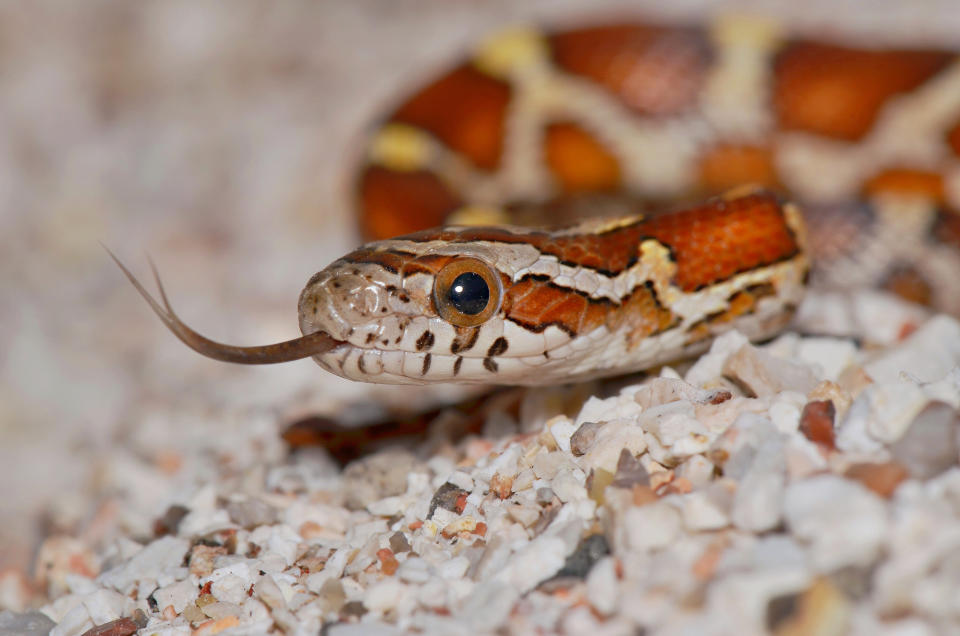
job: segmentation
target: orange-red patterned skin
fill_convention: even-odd
[[[886,102],[898,94],[914,89],[928,80],[955,58],[952,54],[940,51],[878,51],[860,50],[809,42],[794,42],[781,52],[775,63],[774,103],[781,128],[803,131],[834,138],[853,141],[860,139],[869,131]]]
[[[673,314],[658,302],[654,293],[646,286],[639,286],[617,304],[606,298],[591,298],[584,294],[560,287],[541,276],[528,276],[510,286],[505,295],[503,309],[505,317],[537,333],[549,326],[556,326],[571,334],[585,333],[606,324],[613,331],[627,324],[630,328],[627,334],[628,348],[633,349],[644,338],[663,331],[674,325],[676,320]]]
[[[616,189],[620,185],[621,171],[617,159],[598,141],[581,127],[569,122],[558,122],[547,126],[545,132],[545,162],[562,189],[566,193],[609,191]]]
[[[909,301],[923,305],[929,305],[933,298],[933,291],[921,273],[913,268],[898,268],[888,273],[886,277],[879,286]]]
[[[686,293],[726,279],[738,273],[785,260],[799,253],[800,247],[785,218],[778,200],[770,193],[760,192],[733,199],[715,199],[698,206],[636,222],[606,232],[583,234],[514,233],[507,229],[491,228],[438,229],[418,233],[408,237],[418,241],[441,240],[450,242],[485,241],[531,244],[543,253],[555,256],[563,263],[587,267],[608,275],[614,275],[638,262],[641,241],[648,238],[656,239],[668,247],[677,266],[675,284]]]
[[[684,291],[692,291],[726,279],[738,273],[779,262],[794,256],[801,250],[797,238],[788,226],[780,204],[773,194],[759,193],[731,200],[717,199],[694,208],[671,214],[667,214],[641,224],[639,229],[643,234],[657,239],[671,248],[677,267],[675,282]]]
[[[427,171],[398,172],[377,166],[368,166],[361,177],[359,187],[362,229],[365,236],[378,240],[442,224],[446,217],[461,204],[459,198],[447,189],[437,176]]]
[[[485,170],[497,169],[502,154],[505,116],[511,95],[509,86],[467,64],[453,70],[419,92],[397,110],[390,120],[422,128],[434,135],[450,148],[462,154],[478,167]]]
[[[960,248],[960,213],[950,210],[941,210],[934,225],[933,232],[937,239],[946,244]]]
[[[956,156],[960,156],[960,121],[954,126],[952,127],[947,136],[947,141]]]
[[[693,107],[704,82],[712,53],[702,32],[692,29],[679,29],[627,24],[582,29],[554,34],[549,40],[554,60],[558,66],[571,73],[585,77],[597,83],[616,96],[628,107],[641,114],[662,116],[675,114]]]
[[[711,193],[719,193],[746,184],[751,184],[774,188],[780,185],[775,166],[772,152],[769,147],[725,144],[706,150],[699,161],[700,183],[704,191]]]
[[[890,169],[876,175],[867,181],[864,186],[864,192],[868,195],[874,195],[884,193],[917,194],[927,199],[941,204],[945,201],[946,193],[942,175],[936,173],[906,169]]]
[[[515,283],[507,290],[504,300],[504,313],[510,319],[534,331],[541,331],[550,325],[558,326],[573,334],[584,332],[603,324],[612,305],[610,300],[593,300],[586,296],[555,285],[548,278],[529,276]]]

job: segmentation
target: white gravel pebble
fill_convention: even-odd
[[[154,591],[153,595],[159,608],[162,609],[172,605],[176,613],[181,613],[187,605],[194,602],[198,596],[200,587],[195,577],[190,577]]]
[[[783,508],[785,520],[792,534],[809,545],[811,565],[820,572],[828,572],[849,566],[869,566],[878,558],[886,534],[889,514],[880,498],[856,482],[831,475],[821,475],[798,481],[788,486],[783,499]]]
[[[586,580],[587,592],[587,597],[593,607],[600,613],[604,615],[609,615],[615,612],[619,601],[619,580],[616,573],[616,561],[611,557],[606,557],[599,560],[591,570]]]
[[[672,542],[677,536],[682,526],[681,516],[674,505],[668,502],[663,501],[640,507],[633,507],[624,512],[623,525],[627,546],[632,550],[648,551],[664,547]]]

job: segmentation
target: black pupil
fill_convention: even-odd
[[[458,311],[464,314],[475,315],[483,311],[489,302],[490,290],[484,278],[474,272],[467,272],[458,276],[453,282],[448,293],[449,300]]]

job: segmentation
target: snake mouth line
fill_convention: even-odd
[[[266,345],[252,346],[238,346],[217,342],[202,335],[185,324],[176,314],[170,304],[154,263],[150,259],[150,264],[159,293],[162,304],[155,299],[109,248],[103,247],[168,329],[185,344],[196,352],[213,359],[240,364],[272,364],[297,360],[323,354],[348,343],[334,338],[325,332],[319,331],[286,341]]]

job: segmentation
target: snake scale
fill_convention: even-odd
[[[402,100],[371,135],[355,183],[362,232],[373,241],[335,261],[310,279],[299,299],[301,338],[272,345],[240,348],[208,340],[179,321],[162,291],[160,304],[121,266],[168,327],[189,346],[212,358],[245,363],[277,362],[311,356],[329,372],[356,380],[387,383],[464,382],[512,384],[547,384],[631,372],[704,351],[721,332],[736,328],[753,339],[769,338],[787,325],[809,282],[826,288],[881,287],[941,310],[960,314],[960,58],[955,51],[876,48],[790,37],[770,22],[731,18],[700,28],[621,23],[550,32],[518,27],[495,35],[475,48],[471,56]]]

